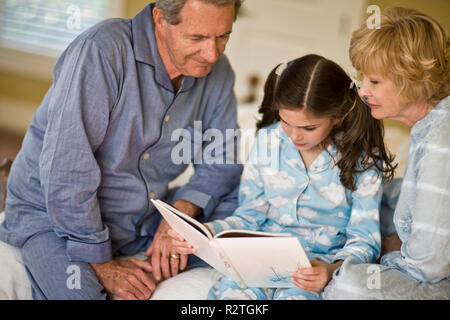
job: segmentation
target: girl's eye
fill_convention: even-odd
[[[371,83],[375,85],[379,83],[378,81],[374,80],[370,80]]]
[[[303,128],[308,131],[312,131],[316,129],[316,127],[305,127],[307,128]]]

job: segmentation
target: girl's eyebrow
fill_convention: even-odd
[[[282,122],[283,122],[289,126],[295,128],[308,128],[317,127],[318,125],[319,124],[314,125],[300,126],[294,126],[290,124],[286,121],[280,116],[279,116]]]

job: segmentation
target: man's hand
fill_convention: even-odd
[[[311,261],[312,268],[302,268],[293,273],[292,274],[294,284],[301,289],[308,291],[318,292],[322,291],[331,279],[334,271],[336,269],[343,263],[343,261],[339,261],[334,264],[330,264],[320,261],[316,260]]]
[[[172,243],[172,239],[168,234],[170,227],[165,220],[162,219],[151,244],[145,253],[150,259],[154,276],[157,281],[161,280],[162,276],[167,279],[177,274],[180,270],[184,270],[187,264],[188,256],[185,254],[178,255],[176,247]],[[193,217],[194,217],[201,213],[201,208],[200,208],[189,202],[184,200],[177,200],[172,204],[175,208]]]
[[[135,259],[130,259],[128,260],[113,260],[103,263],[91,263],[90,265],[94,270],[100,282],[109,294],[128,300],[148,300],[151,296],[156,286],[155,281],[152,279],[151,274],[152,268],[148,261],[143,261]]]

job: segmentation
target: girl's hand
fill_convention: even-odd
[[[176,232],[172,229],[168,230],[168,234],[172,239],[172,245],[175,249],[176,253],[184,255],[195,253],[197,250],[183,238]]]
[[[336,269],[341,265],[343,261],[340,261],[334,264],[330,264],[320,261],[316,260],[312,260],[311,263],[312,267],[308,268],[302,268],[291,274],[293,278],[293,284],[299,288],[307,291],[318,292],[322,291],[331,279],[334,271]]]

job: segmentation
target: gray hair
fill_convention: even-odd
[[[181,19],[179,15],[182,8],[184,7],[186,0],[156,0],[156,6],[163,14],[165,20],[170,24],[175,25],[181,22]],[[206,3],[210,3],[216,6],[223,6],[231,4],[234,4],[235,8],[235,19],[236,19],[239,9],[241,5],[244,0],[200,0]]]

